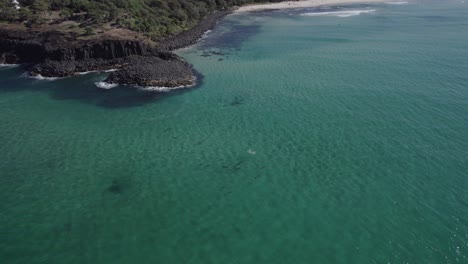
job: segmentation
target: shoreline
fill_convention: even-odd
[[[133,85],[141,87],[162,87],[167,89],[196,86],[196,74],[190,64],[173,52],[177,49],[188,47],[198,42],[206,32],[213,29],[219,20],[233,11],[218,11],[209,15],[188,30],[159,41],[156,45],[152,45],[133,39],[109,39],[105,37],[97,38],[90,41],[76,39],[73,35],[62,32],[51,31],[37,32],[30,30],[17,31],[0,27],[0,65],[4,68],[8,65],[31,64],[27,72],[29,76],[47,79],[70,77],[89,72],[101,72],[113,70],[103,82],[113,85]]]
[[[167,89],[185,87],[192,87],[197,85],[193,66],[173,52],[179,49],[190,47],[200,41],[205,33],[214,29],[217,23],[227,15],[251,12],[314,7],[329,5],[340,5],[362,3],[375,3],[392,2],[392,0],[300,0],[274,3],[267,3],[246,5],[212,13],[187,30],[161,40],[152,45],[135,39],[109,39],[103,36],[90,41],[76,39],[75,36],[62,32],[52,32],[16,31],[9,29],[0,29],[0,63],[11,64],[19,64],[30,63],[34,65],[28,72],[31,76],[41,76],[45,78],[57,78],[70,77],[85,72],[96,71],[100,72],[115,69],[103,82],[113,85],[134,85],[142,87],[163,87]]]
[[[381,3],[388,2],[392,2],[392,0],[300,0],[298,1],[286,1],[275,3],[252,4],[241,6],[234,10],[234,13],[244,13],[262,11],[269,11],[287,9],[306,8],[324,6],[345,5],[352,4]]]

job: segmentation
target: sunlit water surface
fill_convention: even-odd
[[[358,5],[340,8],[291,10],[229,16],[197,46],[179,51],[203,76],[200,87],[160,95],[121,87],[105,90],[93,84],[104,79],[106,75],[96,73],[51,81],[24,78],[22,67],[0,69],[0,256],[1,263],[169,263],[468,263],[468,33],[468,5],[459,1],[436,3]]]

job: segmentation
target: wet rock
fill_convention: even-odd
[[[111,73],[105,81],[105,82],[112,83],[124,84],[142,86],[173,87],[188,86],[194,85],[195,80],[191,65],[177,58],[166,60],[160,59],[162,58],[151,56],[153,57],[135,57],[131,58],[131,63],[127,66],[118,71]]]
[[[64,33],[56,31],[41,32],[29,31],[19,31],[0,29],[0,63],[33,63],[31,70],[31,75],[41,75],[45,77],[64,77],[71,76],[79,72],[98,71],[113,69],[119,69],[108,77],[105,82],[143,86],[175,87],[195,85],[195,76],[191,66],[175,54],[169,51],[193,44],[208,30],[213,29],[219,19],[230,13],[230,11],[219,11],[206,17],[205,19],[189,30],[161,41],[158,46],[150,46],[140,41],[121,39],[108,39],[78,40],[76,35],[69,33]]]
[[[227,11],[219,11],[209,15],[192,28],[186,31],[180,33],[176,35],[165,39],[158,44],[158,48],[164,50],[173,50],[181,48],[195,44],[203,35],[206,31],[214,29],[217,22],[220,19],[229,14],[233,11],[225,10]]]

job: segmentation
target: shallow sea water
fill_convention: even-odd
[[[24,78],[22,67],[0,67],[0,258],[2,263],[367,263],[468,263],[468,34],[468,5],[460,1],[414,3],[398,5],[383,4],[267,12],[228,16],[197,45],[178,51],[203,75],[199,87],[167,93],[152,93],[121,87],[104,90],[93,85],[105,78],[105,74],[92,73],[55,81]]]

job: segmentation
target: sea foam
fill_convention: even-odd
[[[208,30],[206,31],[202,34],[201,39],[204,39],[209,36],[209,35],[212,31],[213,30]]]
[[[188,85],[184,85],[173,87],[155,86],[134,86],[138,89],[142,91],[149,91],[164,92],[168,92],[174,90],[186,88],[190,88],[195,86],[197,78],[195,77],[191,78],[192,84]]]
[[[87,71],[85,72],[77,72],[78,75],[84,75],[92,73],[95,73],[97,71]]]
[[[151,91],[164,92],[168,92],[174,90],[186,88],[189,88],[195,85],[188,85],[186,86],[168,87],[148,86],[144,87],[140,86],[136,86],[139,90],[146,91]]]
[[[30,78],[38,80],[44,80],[51,81],[59,79],[62,79],[59,77],[46,77],[39,74],[37,75],[33,75],[26,73],[22,75],[25,77]]]
[[[99,82],[95,82],[95,86],[102,89],[110,89],[114,88],[118,86],[118,84],[103,82],[105,81],[101,81]]]
[[[356,16],[358,15],[368,13],[372,13],[376,11],[377,10],[347,10],[345,11],[340,11],[320,12],[313,12],[301,14],[301,15],[306,16],[327,16],[346,17]]]
[[[6,68],[19,66],[19,64],[0,64],[0,68]]]
[[[76,73],[79,75],[84,75],[92,73],[99,73],[103,72],[108,73],[117,71],[119,69],[108,69],[110,70],[105,70],[101,71],[97,70],[92,71],[78,72]]]
[[[393,2],[385,2],[385,4],[396,5],[404,5],[409,3],[410,2],[402,1],[397,1]]]

